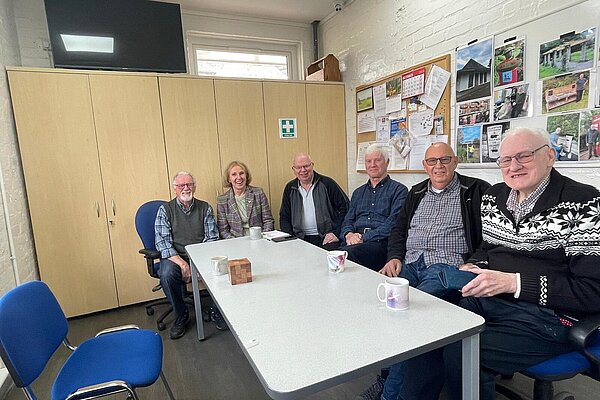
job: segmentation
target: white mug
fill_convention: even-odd
[[[257,240],[262,238],[262,231],[261,227],[250,227],[249,230],[250,239],[253,240]]]
[[[336,250],[327,252],[327,256],[328,266],[329,272],[336,273],[343,272],[345,269],[345,262],[348,254],[347,251],[342,251]]]
[[[228,257],[226,256],[217,256],[211,258],[211,262],[213,270],[214,275],[220,275],[227,274],[228,272]]]
[[[388,309],[395,310],[405,310],[409,308],[409,280],[402,278],[387,278],[384,283],[380,283],[377,288],[377,296],[381,302],[385,302]],[[382,288],[384,289],[382,297]]]

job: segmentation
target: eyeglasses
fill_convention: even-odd
[[[429,166],[434,166],[437,164],[438,160],[442,163],[441,164],[447,165],[448,164],[452,161],[453,157],[451,156],[443,156],[445,157],[435,158],[429,158],[425,159],[425,163]]]
[[[312,163],[308,164],[299,166],[293,166],[292,168],[297,171],[299,171],[303,169],[307,170],[313,167],[314,163]]]
[[[518,153],[513,156],[509,156],[501,157],[496,160],[497,165],[501,168],[505,168],[510,166],[513,158],[520,164],[530,163],[534,158],[534,154],[539,150],[545,147],[550,147],[546,144],[545,144],[531,151],[526,151]]]
[[[193,183],[174,184],[175,187],[179,189],[183,189],[187,186],[189,189],[193,189],[195,187],[195,183],[191,182]]]

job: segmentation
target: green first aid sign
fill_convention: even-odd
[[[280,138],[297,138],[297,122],[296,118],[279,118],[279,132]]]

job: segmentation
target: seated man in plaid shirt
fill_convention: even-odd
[[[483,180],[462,175],[455,172],[458,160],[448,143],[439,142],[431,145],[426,151],[422,165],[430,178],[412,187],[389,238],[386,264],[379,272],[391,277],[399,276],[408,279],[410,285],[435,296],[444,298],[451,293],[442,286],[438,274],[445,269],[455,269],[473,254],[482,241],[480,207],[482,196],[491,185]],[[444,382],[442,369],[429,373],[428,365],[434,358],[438,363],[442,363],[442,348],[391,366],[388,370],[383,370],[374,385],[362,395],[362,399],[437,399]]]

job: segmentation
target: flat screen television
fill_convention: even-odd
[[[142,0],[45,0],[46,13],[55,67],[91,69],[145,71],[160,72],[186,72],[185,55],[180,8],[179,4]]]

